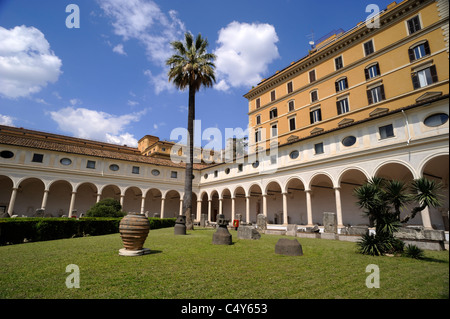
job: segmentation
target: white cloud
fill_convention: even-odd
[[[125,55],[126,57],[127,53],[124,51],[124,47],[123,44],[119,44],[113,48],[113,52],[117,53],[121,55]]]
[[[12,29],[6,29],[0,26],[0,94],[11,99],[28,96],[38,92],[49,83],[53,83],[57,81],[61,72],[62,62],[54,53],[44,35],[41,31],[33,27],[27,27],[23,25],[17,26]]]
[[[167,73],[164,71],[161,73],[157,75],[153,75],[153,73],[149,70],[145,70],[144,73],[149,79],[149,84],[151,84],[154,88],[155,93],[158,94],[165,90],[170,91],[172,91],[176,88],[173,84],[168,81]]]
[[[146,111],[118,116],[99,111],[80,108],[67,107],[54,112],[50,112],[51,118],[58,123],[59,129],[80,138],[97,140],[111,143],[136,147],[138,143],[137,139],[130,133],[124,132],[126,128],[130,123],[139,121],[141,117]]]
[[[13,123],[14,119],[14,118],[10,116],[6,115],[4,115],[0,114],[0,125],[13,126],[15,125]]]
[[[255,85],[263,79],[263,74],[268,71],[268,65],[280,56],[276,45],[278,38],[274,26],[267,24],[256,24],[240,23],[235,21],[219,31],[219,36],[217,42],[220,46],[213,52],[217,55],[216,68],[218,83],[214,88],[225,91],[232,87],[250,86]]]
[[[185,27],[183,23],[177,16],[177,12],[172,10],[167,14],[163,12],[155,2],[151,0],[131,0],[127,1],[117,0],[98,0],[100,6],[108,16],[114,19],[112,23],[115,34],[122,37],[125,41],[131,39],[136,39],[144,45],[149,59],[160,66],[164,66],[166,60],[171,54],[170,42],[181,38],[185,31]]]

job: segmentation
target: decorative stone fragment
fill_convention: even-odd
[[[174,233],[174,235],[186,235],[186,216],[182,215],[178,216],[175,222]]]
[[[278,254],[290,256],[303,256],[302,247],[299,242],[295,239],[291,240],[286,238],[283,238],[279,239],[275,247],[275,253]]]
[[[263,231],[267,229],[267,217],[262,214],[258,214],[257,217],[257,229]]]
[[[257,240],[261,238],[261,236],[259,232],[252,226],[239,226],[238,231],[238,238],[241,239],[246,239]]]
[[[217,225],[218,225],[217,231],[213,234],[213,238],[212,243],[216,245],[231,245],[232,243],[232,236],[229,232],[227,226],[229,222],[230,221],[226,220],[224,215],[218,215]]]
[[[337,220],[336,213],[332,212],[324,212],[323,214],[323,218],[324,232],[327,233],[337,233]]]

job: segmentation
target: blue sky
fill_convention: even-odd
[[[200,33],[209,40],[209,50],[218,56],[216,63],[217,82],[214,88],[203,89],[196,96],[196,118],[201,120],[201,130],[216,126],[225,136],[225,128],[247,128],[248,101],[242,96],[262,79],[268,77],[307,54],[311,33],[317,39],[336,28],[348,30],[371,14],[365,10],[368,4],[377,4],[383,10],[392,1],[380,0],[304,1],[296,0],[229,0],[225,1],[207,0],[69,0],[0,0],[0,124],[132,146],[143,136],[150,134],[169,141],[173,128],[186,127],[188,94],[176,90],[167,80],[167,68],[163,63],[171,54],[170,41],[182,39],[185,32]],[[67,28],[66,19],[73,11],[65,12],[68,4],[75,4],[79,7],[80,28]],[[202,141],[203,147],[208,141],[206,137]]]

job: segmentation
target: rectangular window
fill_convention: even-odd
[[[276,97],[275,90],[271,91],[271,101],[275,101]]]
[[[256,117],[256,125],[262,124],[261,123],[261,117],[262,116],[258,115]]]
[[[272,165],[277,164],[277,155],[272,155],[270,158],[271,163]]]
[[[288,94],[293,92],[293,82],[291,81],[292,82],[288,82],[287,85],[287,92]]]
[[[407,21],[407,23],[409,34],[412,34],[420,30],[421,28],[419,16],[415,16]]]
[[[259,98],[257,99],[256,100],[256,108],[260,108],[260,98]]]
[[[344,99],[337,101],[337,109],[338,115],[340,115],[349,112],[349,109],[348,98],[344,98]]]
[[[338,92],[344,90],[348,88],[348,83],[347,78],[344,78],[340,80],[336,82],[335,81],[335,86],[336,92]]]
[[[41,163],[43,162],[43,159],[44,155],[42,154],[35,154],[37,153],[33,154],[32,162]]]
[[[89,160],[87,161],[87,165],[86,167],[90,169],[95,169],[96,163],[97,162]]]
[[[218,172],[216,169],[214,172],[214,177],[217,178],[218,176]]]
[[[139,174],[140,172],[140,167],[134,166],[132,168],[132,174]]]
[[[318,91],[314,91],[310,93],[311,97],[311,103],[312,103],[318,100]]]
[[[272,124],[271,127],[271,137],[275,137],[279,135],[278,134],[277,124]]]
[[[293,117],[289,119],[289,127],[290,131],[292,131],[296,129],[296,121],[295,117]]]
[[[374,52],[374,48],[373,41],[371,40],[365,43],[364,44],[364,51],[366,56],[367,56],[373,53]]]
[[[324,152],[323,143],[319,143],[314,145],[315,153],[316,154],[323,154]]]
[[[295,102],[293,101],[289,101],[288,106],[289,112],[294,111],[295,107]]]
[[[365,70],[365,74],[366,80],[368,80],[377,76],[381,74],[380,70],[379,65],[377,62],[376,64],[366,68]]]
[[[177,177],[177,171],[171,171],[171,178],[172,178],[176,179]]]
[[[313,70],[309,72],[309,77],[310,83],[316,81],[316,75],[315,70]]]
[[[261,141],[261,129],[257,129],[255,132],[255,141],[256,143]]]
[[[276,118],[278,116],[277,113],[277,108],[273,108],[275,109],[270,110],[270,119]]]
[[[371,104],[379,102],[386,99],[385,98],[384,85],[381,85],[372,89],[367,90],[368,103]]]
[[[313,124],[322,120],[321,114],[321,110],[319,107],[318,109],[312,110],[310,113],[310,120],[311,124]]]
[[[411,62],[421,58],[430,54],[431,54],[431,52],[430,47],[428,41],[426,41],[408,50],[410,60]]]
[[[238,172],[242,172],[243,170],[243,164],[239,164],[238,167]]]
[[[385,139],[390,137],[394,137],[394,133],[393,126],[394,125],[390,124],[385,126],[379,127],[380,140],[381,139]]]
[[[438,82],[437,72],[435,64],[430,67],[416,72],[412,72],[412,80],[414,89],[416,89],[427,86],[434,83]]]
[[[342,68],[343,66],[343,61],[342,56],[338,56],[340,57],[335,58],[335,69],[338,70]]]

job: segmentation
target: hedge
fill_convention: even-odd
[[[119,225],[121,218],[106,218],[86,217],[81,219],[69,218],[0,218],[0,245],[14,244],[32,241],[40,241],[87,236],[105,235],[119,232]],[[175,218],[168,218],[164,219],[156,218],[149,218],[150,224],[150,229],[155,229],[175,226]]]

